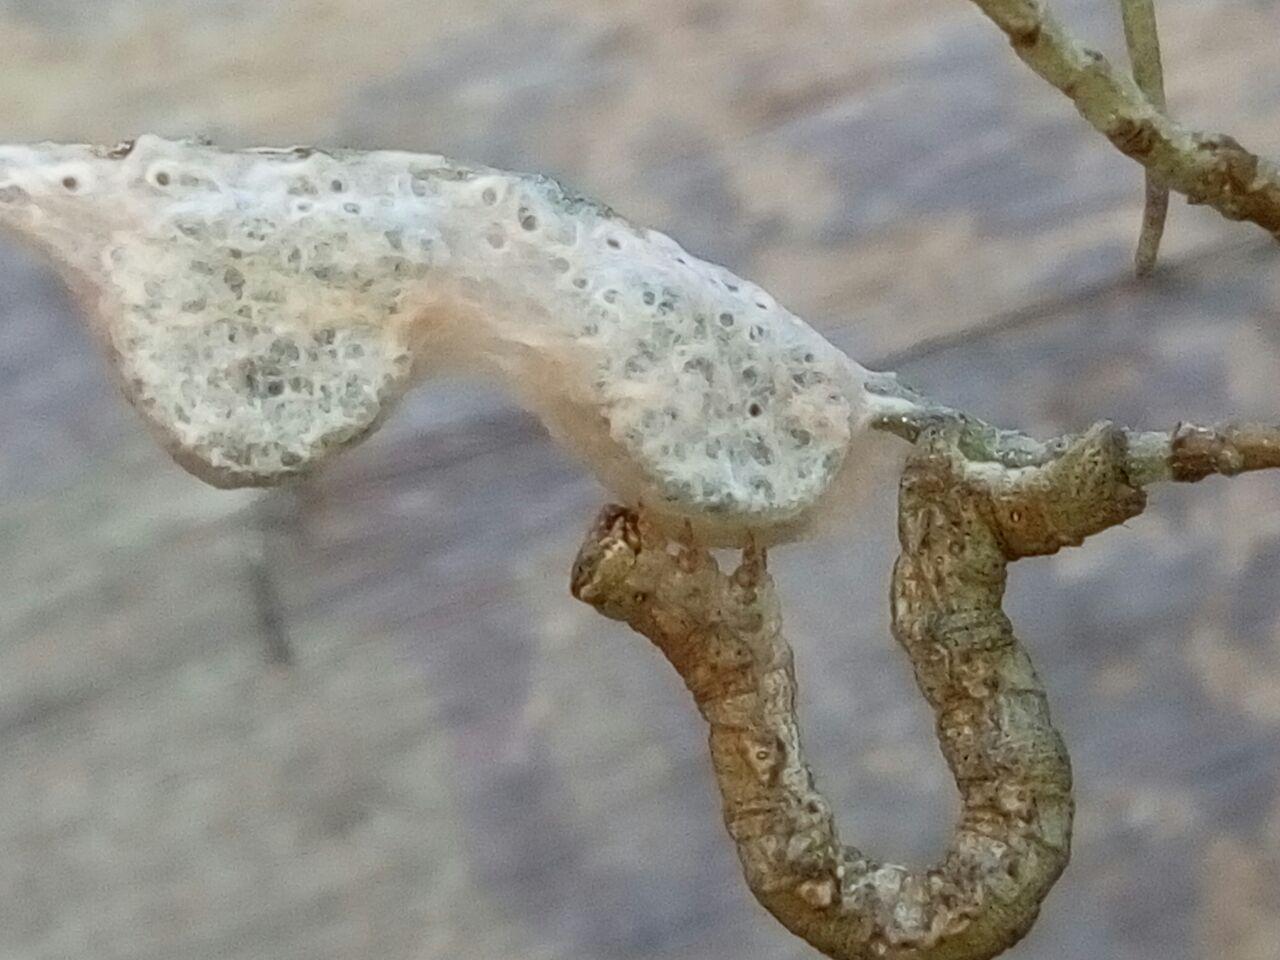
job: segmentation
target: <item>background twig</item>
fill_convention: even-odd
[[[1124,153],[1141,163],[1158,181],[1187,196],[1191,203],[1210,205],[1229,219],[1250,221],[1273,233],[1280,232],[1280,171],[1275,164],[1250,152],[1230,136],[1205,134],[1189,130],[1166,116],[1138,87],[1132,78],[1115,69],[1100,52],[1084,47],[1039,0],[974,0],[977,6],[1007,34],[1017,55],[1035,72],[1071,99],[1083,117]]]
[[[1166,108],[1162,60],[1153,0],[1120,0],[1125,36],[1134,77],[1140,89],[1157,109],[1163,112]],[[1147,169],[1145,176],[1145,194],[1143,219],[1135,259],[1138,276],[1148,276],[1154,270],[1168,212],[1169,189]]]

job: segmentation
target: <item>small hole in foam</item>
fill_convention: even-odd
[[[78,180],[73,176],[67,176],[62,179],[62,186],[69,191],[76,191],[79,185]]]

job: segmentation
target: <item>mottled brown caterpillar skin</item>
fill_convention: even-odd
[[[1000,954],[1031,929],[1041,902],[1068,862],[1073,807],[1070,766],[1063,742],[1051,724],[1044,690],[1001,607],[1009,560],[1052,552],[1140,512],[1145,500],[1124,475],[1125,443],[1121,432],[1103,425],[1080,438],[1043,466],[1016,469],[966,460],[943,434],[925,435],[903,477],[900,499],[900,553],[892,589],[894,633],[911,659],[920,688],[936,714],[939,743],[962,796],[963,811],[946,854],[937,866],[922,872],[876,862],[840,842],[831,811],[804,760],[795,709],[796,689],[791,650],[782,634],[779,607],[762,550],[748,550],[735,573],[723,575],[710,555],[688,544],[672,548],[645,519],[617,506],[605,509],[579,555],[571,584],[575,595],[651,639],[681,673],[710,729],[710,747],[726,824],[737,846],[748,884],[759,901],[787,928],[829,956],[851,960],[975,960]]]

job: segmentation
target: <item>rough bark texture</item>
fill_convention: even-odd
[[[1017,55],[1045,80],[1070,97],[1083,117],[1124,153],[1144,165],[1158,181],[1187,196],[1190,202],[1210,205],[1229,219],[1250,221],[1273,233],[1280,232],[1280,175],[1275,164],[1248,151],[1232,137],[1191,131],[1172,120],[1141,91],[1132,79],[1115,69],[1100,53],[1081,44],[1051,13],[1042,0],[973,0],[1007,34]]]
[[[1280,425],[1260,423],[1205,425],[1178,423],[1172,431],[1141,431],[1118,427],[1123,439],[1125,475],[1133,485],[1141,488],[1160,481],[1195,482],[1212,475],[1232,476],[1246,472],[1280,467]],[[945,430],[958,452],[975,461],[987,461],[1010,472],[1049,464],[1071,449],[1079,440],[1071,435],[1041,441],[1022,432],[998,428],[978,418],[923,397],[893,376],[877,375],[868,388],[883,398],[886,411],[872,426],[917,444],[931,431]],[[1089,432],[1118,429],[1102,422]],[[891,401],[897,408],[888,413]]]
[[[1182,423],[1175,429],[1170,441],[1169,466],[1171,479],[1183,482],[1194,482],[1214,474],[1230,476],[1249,471],[1280,467],[1280,427],[1262,424],[1226,425],[1211,428]]]

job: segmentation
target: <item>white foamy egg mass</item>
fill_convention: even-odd
[[[0,147],[0,224],[44,249],[66,276],[114,362],[126,393],[182,465],[219,486],[269,485],[304,473],[372,431],[408,387],[431,373],[462,371],[500,380],[618,495],[720,546],[793,539],[812,527],[822,507],[856,484],[873,442],[867,425],[876,400],[863,389],[867,372],[757,286],[688,253],[666,235],[640,227],[544,177],[509,173],[416,153],[220,148],[147,136],[115,147],[44,144]]]

